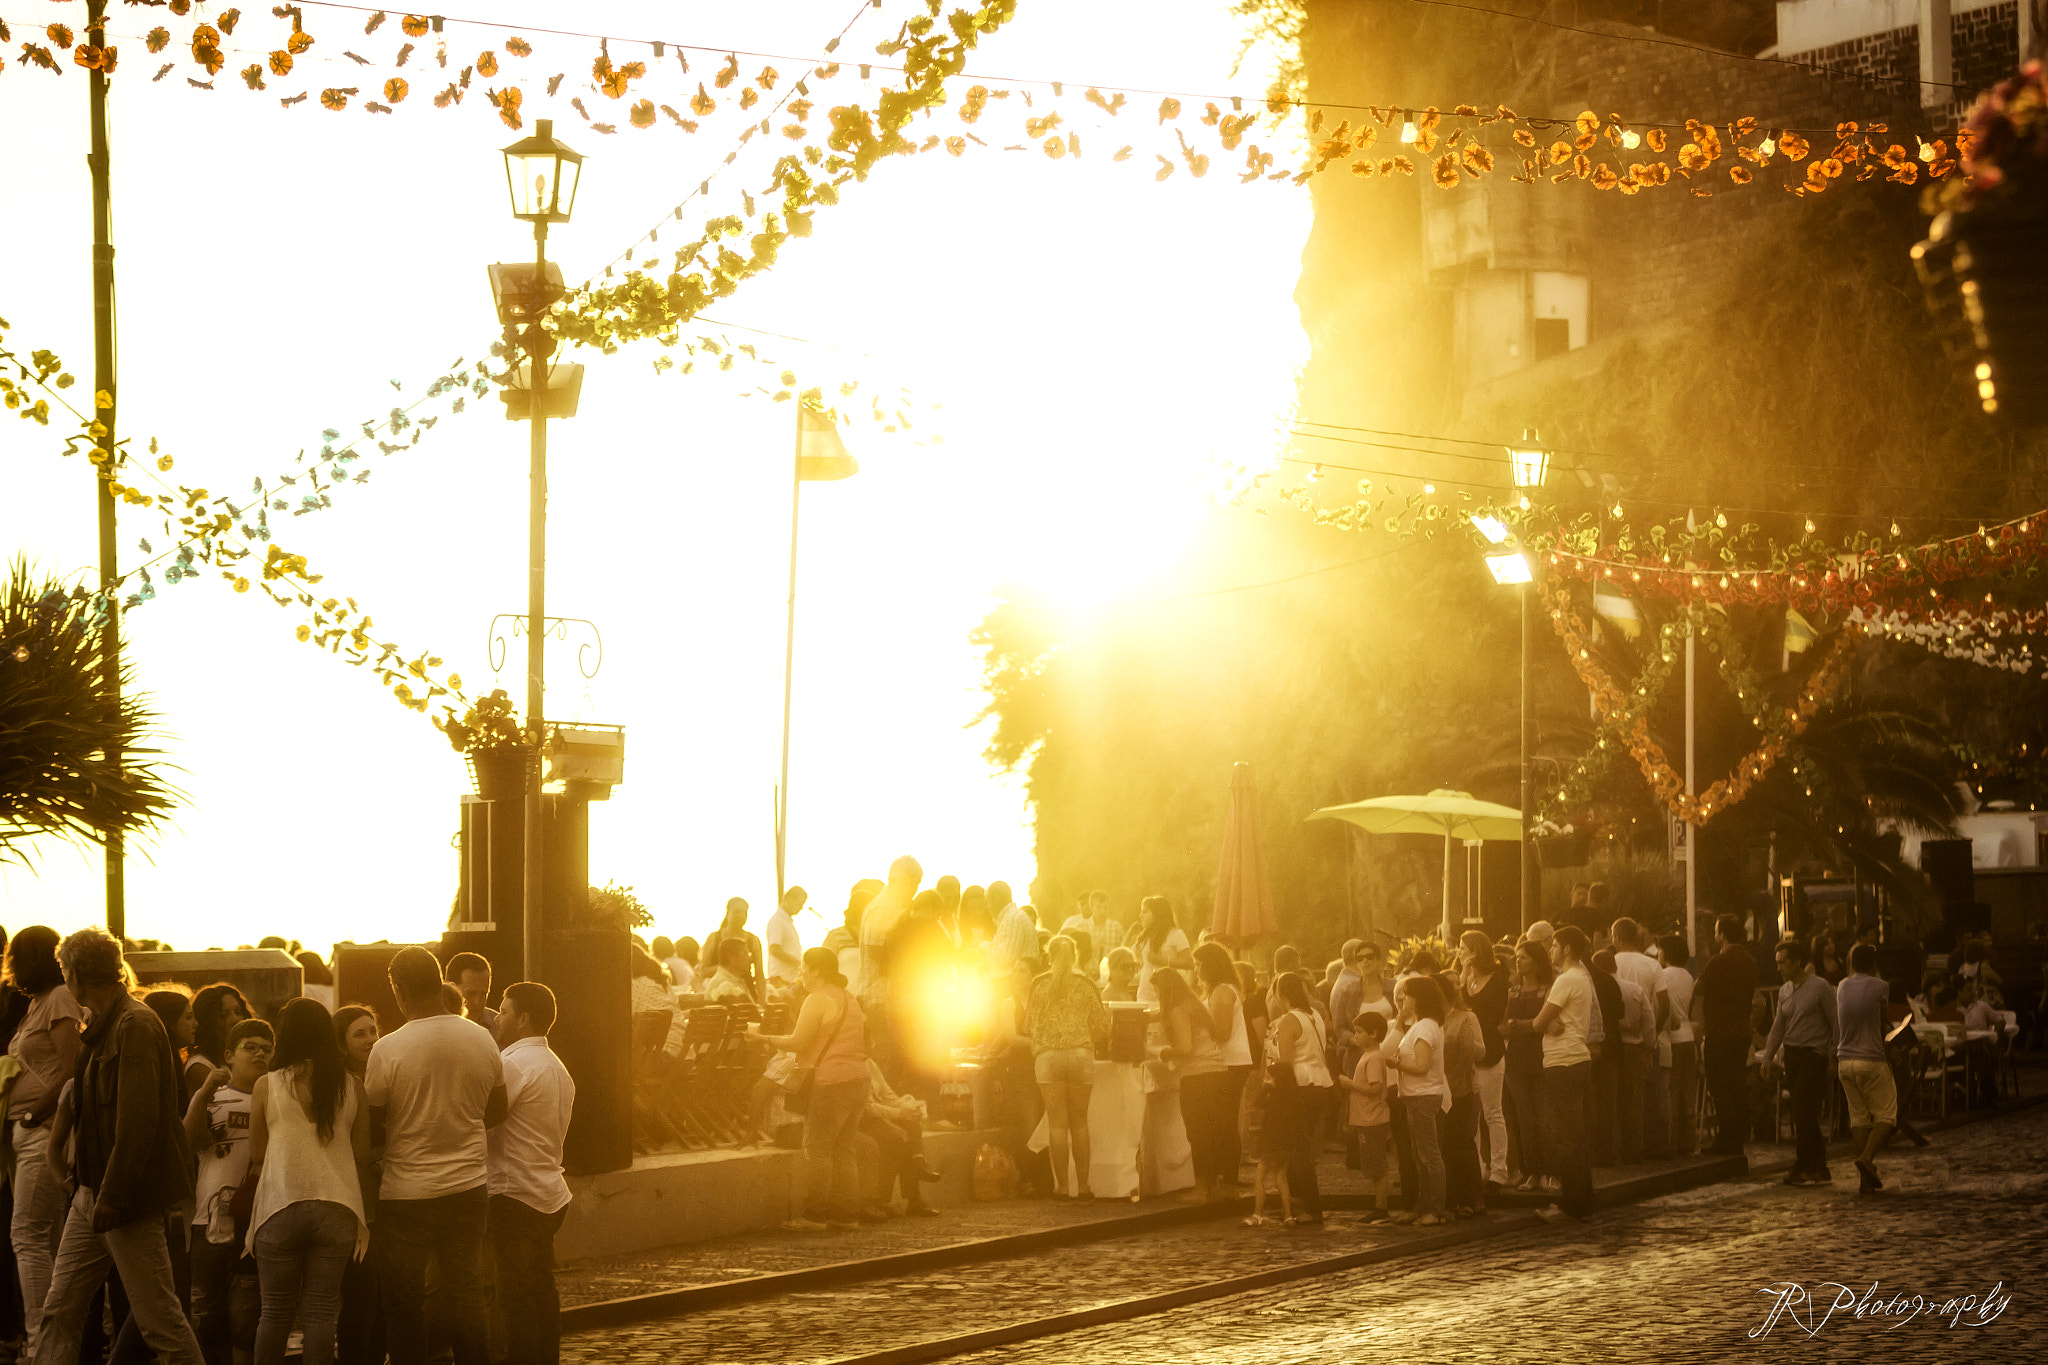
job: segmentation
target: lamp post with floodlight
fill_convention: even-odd
[[[1541,895],[1532,840],[1532,778],[1531,639],[1533,566],[1526,553],[1517,546],[1486,557],[1487,565],[1498,584],[1518,587],[1521,631],[1520,672],[1520,799],[1521,821],[1520,908],[1522,929],[1526,931]],[[1520,440],[1507,446],[1515,487],[1524,493],[1542,486],[1547,476],[1551,451],[1542,444],[1535,430],[1526,428]],[[1492,544],[1506,546],[1511,539],[1507,526],[1496,517],[1474,517],[1472,523]]]

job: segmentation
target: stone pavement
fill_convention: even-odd
[[[1327,1277],[961,1359],[980,1362],[1114,1361],[1116,1365],[1179,1365],[1197,1354],[1208,1365],[1283,1365],[1392,1357],[1405,1364],[1565,1361],[1594,1348],[1603,1362],[1723,1362],[1787,1356],[1803,1361],[1968,1362],[2038,1361],[2048,1321],[2048,1106],[1935,1136],[1930,1149],[1887,1152],[1883,1194],[1859,1196],[1853,1168],[1837,1161],[1832,1189],[1794,1189],[1765,1177],[1711,1186],[1603,1213],[1587,1224],[1557,1223],[1465,1249]],[[1890,1316],[1827,1309],[1843,1292],[1839,1284],[1901,1306]],[[2011,1300],[1986,1324],[1990,1309],[1972,1309],[1953,1327],[1943,1308],[1994,1289]],[[1785,1293],[1771,1286],[1801,1285],[1773,1323],[1771,1313]]]
[[[2047,1282],[2048,1235],[2038,1196],[2048,1190],[2048,1107],[1937,1136],[1932,1149],[1887,1154],[1888,1193],[1859,1199],[1846,1162],[1833,1191],[1785,1189],[1770,1178],[1723,1184],[1604,1213],[1589,1225],[1562,1224],[1506,1234],[1483,1244],[1313,1280],[987,1354],[1178,1362],[1191,1353],[1252,1361],[1357,1359],[1375,1346],[1410,1358],[1521,1361],[1601,1337],[1623,1359],[1740,1359],[1782,1340],[1819,1359],[1864,1359],[1871,1350],[1870,1323],[1836,1318],[1810,1340],[1785,1317],[1758,1343],[1744,1336],[1763,1321],[1765,1283],[1800,1280],[1825,1303],[1837,1292],[1815,1288],[1821,1280],[1870,1281],[1923,1294],[1982,1293],[2002,1278],[2015,1303],[1989,1327],[1933,1329],[1925,1316],[1888,1334],[1882,1349],[1901,1360],[1999,1359],[2017,1327],[2039,1328],[2028,1290]],[[822,1362],[1422,1236],[1363,1226],[1339,1213],[1325,1229],[1245,1230],[1234,1218],[1119,1237],[1049,1253],[851,1285],[567,1338],[564,1361]],[[1127,1212],[1131,1206],[1023,1204],[977,1205],[937,1220],[903,1220],[841,1238],[756,1235],[678,1249],[675,1265],[580,1268],[562,1277],[587,1299],[763,1273]]]

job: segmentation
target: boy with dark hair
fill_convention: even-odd
[[[1338,1076],[1339,1087],[1348,1094],[1348,1125],[1356,1145],[1359,1171],[1371,1183],[1376,1203],[1363,1219],[1366,1223],[1385,1222],[1390,1218],[1388,1156],[1391,1145],[1391,1113],[1387,1098],[1386,1065],[1380,1050],[1389,1025],[1385,1016],[1375,1011],[1362,1011],[1351,1022],[1351,1048],[1359,1058],[1351,1074]]]
[[[261,1300],[255,1258],[245,1251],[248,1229],[239,1226],[229,1209],[248,1174],[252,1092],[257,1081],[267,1072],[276,1041],[271,1025],[257,1018],[237,1023],[229,1034],[226,1065],[210,1073],[193,1097],[184,1120],[186,1137],[197,1158],[196,1205],[191,1249],[192,1323],[210,1365],[226,1365],[231,1359],[246,1364],[253,1354]]]

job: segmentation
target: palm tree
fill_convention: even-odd
[[[120,701],[111,703],[102,690],[107,646],[90,594],[35,576],[26,561],[16,559],[0,589],[0,857],[27,862],[26,843],[43,834],[94,842],[155,828],[174,810],[180,795],[166,780],[159,749],[146,746],[159,718],[136,690],[127,654],[122,656]],[[123,755],[118,767],[108,757],[117,749]]]

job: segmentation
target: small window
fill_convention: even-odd
[[[1564,318],[1538,318],[1533,319],[1534,337],[1534,360],[1539,363],[1555,356],[1562,355],[1570,349],[1570,322]]]

